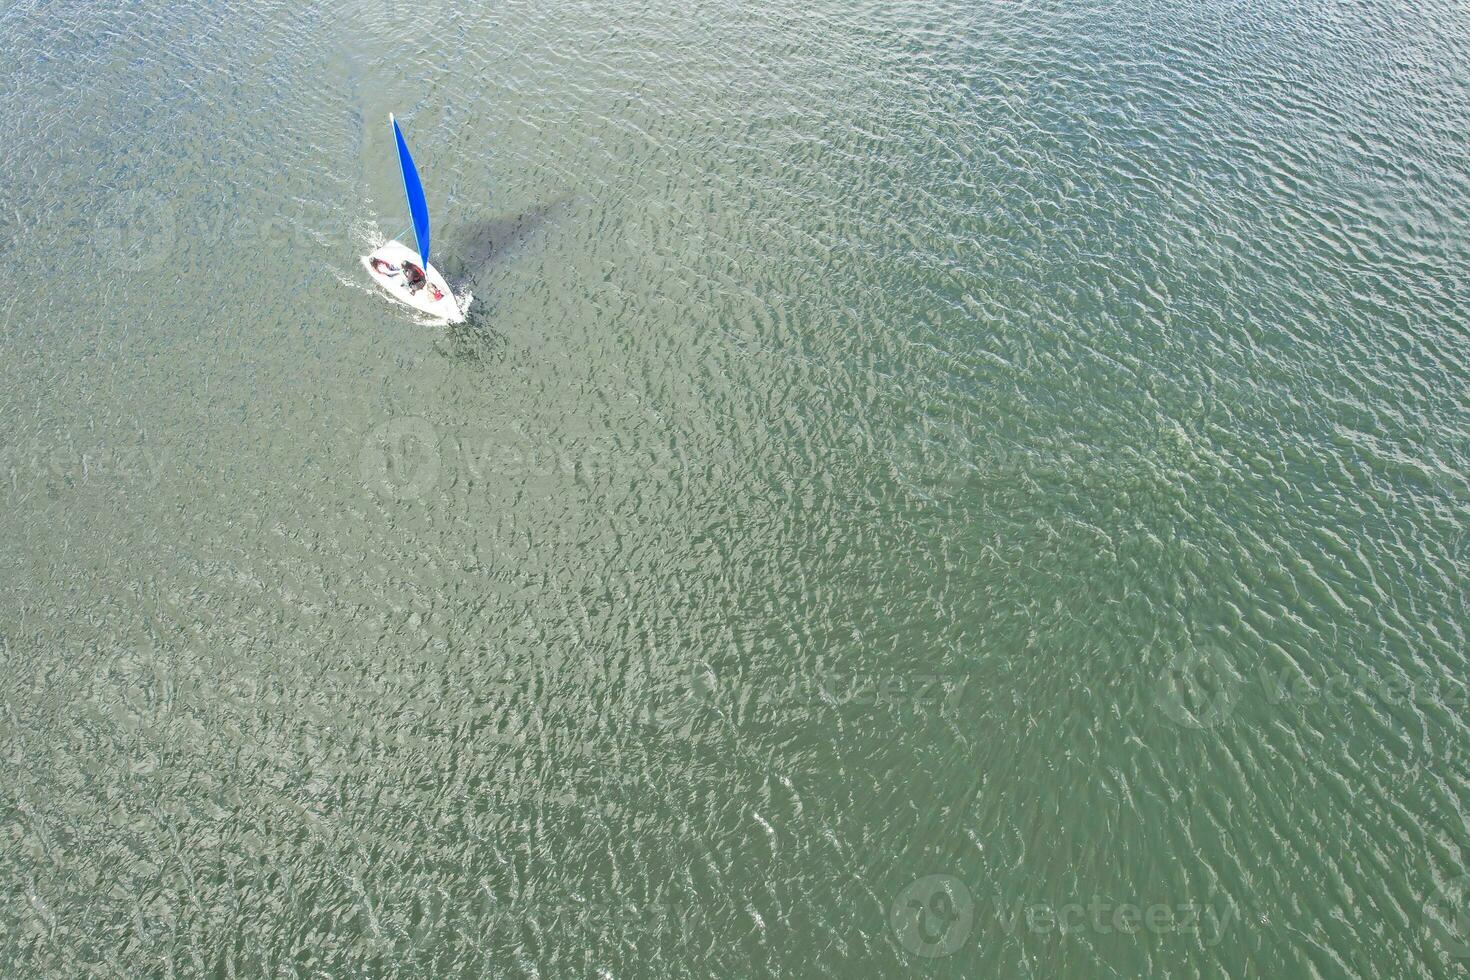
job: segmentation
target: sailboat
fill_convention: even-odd
[[[430,245],[429,215],[421,181],[404,137],[395,117],[390,113],[389,120],[393,130],[405,193],[415,238],[416,252],[395,238],[361,259],[370,276],[394,299],[435,318],[450,323],[463,322],[465,314],[442,275],[429,263]]]

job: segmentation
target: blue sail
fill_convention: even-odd
[[[430,235],[428,210],[421,182],[411,155],[395,118],[390,113],[390,121],[393,127],[403,182],[421,262],[426,272],[428,267],[430,248]]]

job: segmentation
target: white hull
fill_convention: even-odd
[[[392,240],[360,260],[372,279],[394,299],[434,318],[450,323],[458,323],[464,321],[465,313],[442,276],[431,264],[424,270],[427,282],[416,291],[410,290],[402,270],[405,262],[419,263],[418,253],[400,242]],[[376,258],[385,261],[399,271],[387,275],[374,269],[371,261]],[[431,286],[438,289],[443,298],[435,300]]]

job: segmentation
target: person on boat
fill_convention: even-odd
[[[374,256],[371,260],[371,265],[374,271],[386,276],[396,276],[400,271],[398,267],[387,261]]]
[[[415,294],[426,288],[432,301],[437,302],[444,298],[444,293],[434,284],[428,281],[424,272],[420,267],[411,262],[405,262],[404,267],[406,280],[410,292]]]
[[[407,284],[410,292],[415,293],[424,286],[427,281],[424,271],[418,266],[411,262],[405,262],[403,267]]]

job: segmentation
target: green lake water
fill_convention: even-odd
[[[503,976],[1404,977],[1465,975],[1470,958],[1470,9],[1457,0],[815,3],[126,3],[18,0],[0,15],[0,712],[0,974],[7,976]],[[434,262],[473,303],[462,326],[425,325],[374,291],[357,258],[408,224],[387,123],[394,111],[414,147],[434,218]]]

